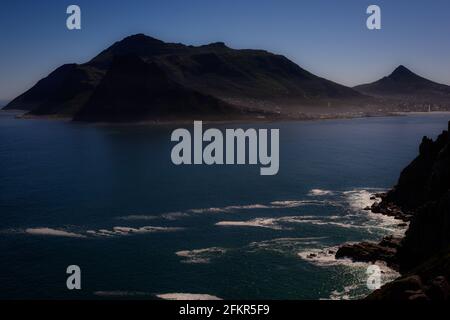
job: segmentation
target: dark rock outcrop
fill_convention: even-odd
[[[403,222],[407,222],[411,220],[412,215],[407,213],[399,207],[393,203],[385,200],[380,203],[376,202],[368,209],[372,211],[372,212],[394,217],[396,219],[402,220]]]
[[[434,141],[424,136],[419,149],[419,156],[403,170],[396,186],[387,193],[374,195],[374,199],[381,198],[381,202],[374,203],[371,208],[372,212],[392,216],[403,221],[410,221],[409,227],[403,239],[391,237],[386,237],[378,244],[366,242],[355,244],[346,244],[339,248],[336,254],[336,258],[348,257],[356,261],[373,262],[380,260],[384,261],[390,266],[400,271],[402,275],[399,279],[387,284],[366,298],[372,300],[450,300],[450,145],[450,121],[449,130],[445,131]]]
[[[450,252],[427,260],[417,267],[401,276],[401,277],[387,284],[371,293],[366,299],[371,300],[432,300],[441,301],[450,299],[450,286],[449,282],[450,276]]]
[[[338,259],[343,258],[349,258],[355,261],[368,262],[374,263],[378,261],[382,261],[386,262],[389,267],[398,268],[398,263],[396,254],[400,244],[401,239],[391,236],[385,237],[380,243],[365,242],[354,244],[346,244],[340,247],[336,253],[335,257]]]
[[[419,265],[424,261],[434,256],[440,255],[450,251],[450,191],[436,201],[431,201],[419,209],[415,215],[406,234],[398,253],[398,257],[401,262],[401,271],[408,271]]]
[[[387,194],[383,200],[384,204],[392,203],[405,211],[416,211],[422,206],[431,201],[437,201],[449,190],[450,184],[450,161],[449,132],[445,131],[434,141],[424,136],[419,149],[419,156],[409,165],[403,170],[396,186],[390,191]]]
[[[397,184],[383,199],[380,206],[394,205],[401,211],[410,213],[412,217],[410,225],[398,254],[401,270],[408,271],[434,255],[441,254],[450,248],[450,138],[449,131],[445,131],[434,141],[424,136],[419,149],[419,156],[408,166],[404,169]]]
[[[410,226],[399,246],[395,258],[399,266],[402,277],[384,286],[370,295],[367,299],[434,300],[448,300],[450,296],[450,159],[450,135],[449,130],[443,132],[434,142],[425,136],[420,146],[419,155],[408,167],[404,169],[396,186],[384,196],[380,204],[375,208],[384,208],[394,207],[400,212],[407,211],[411,216]],[[380,212],[385,214],[385,210]]]

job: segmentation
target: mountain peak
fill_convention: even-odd
[[[386,76],[374,82],[357,86],[354,88],[362,93],[379,97],[388,97],[399,100],[413,103],[414,105],[422,103],[428,104],[433,103],[439,104],[443,103],[447,104],[450,97],[450,86],[437,83],[423,77],[411,71],[403,65],[399,65],[389,76]]]
[[[224,48],[224,49],[228,48],[226,44],[223,42],[213,42],[215,43],[211,43],[205,46],[212,48]]]
[[[135,117],[137,109],[150,113],[142,114],[142,117],[157,116],[156,109],[162,117],[171,115],[167,110],[174,111],[173,116],[215,115],[222,114],[222,107],[232,113],[228,106],[231,100],[240,113],[250,107],[256,111],[260,110],[271,113],[273,107],[283,104],[279,109],[289,116],[298,114],[289,110],[296,105],[305,109],[312,105],[324,105],[332,100],[341,105],[364,97],[354,90],[314,75],[308,72],[283,56],[272,54],[266,51],[247,49],[243,50],[229,48],[222,42],[215,42],[201,46],[195,46],[166,42],[138,33],[119,40],[86,63],[79,65],[75,65],[66,72],[58,70],[57,74],[52,74],[9,104],[10,109],[16,106],[30,110],[36,114],[69,114],[73,116],[81,110],[89,109],[96,112],[104,107],[112,114],[100,113],[104,119],[113,119],[115,111],[110,106],[120,107],[123,118]]]
[[[115,55],[135,55],[143,57],[146,57],[155,55],[160,54],[169,50],[168,44],[160,40],[146,35],[141,33],[136,34],[132,35],[126,37],[121,40],[116,42],[111,46],[103,51],[98,55],[91,60],[91,63],[95,63],[99,64],[108,65],[112,60]]]
[[[400,65],[393,71],[389,77],[395,77],[393,78],[400,77],[410,77],[412,76],[417,77],[417,75],[403,65]]]
[[[127,43],[133,43],[137,42],[142,43],[142,42],[147,43],[153,42],[153,43],[158,44],[162,44],[166,43],[160,40],[144,34],[143,33],[139,33],[137,34],[136,34],[128,36],[117,42],[118,43],[122,44]]]

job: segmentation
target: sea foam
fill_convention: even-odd
[[[203,294],[183,293],[166,293],[164,294],[157,294],[156,296],[162,299],[167,300],[222,300],[222,299],[216,296],[207,294]]]
[[[189,250],[184,250],[176,252],[175,254],[180,257],[185,258],[180,262],[186,263],[199,264],[203,264],[210,263],[212,259],[221,255],[225,253],[228,249],[216,247],[212,247],[208,248]]]
[[[85,238],[86,236],[78,233],[70,232],[63,230],[50,228],[46,227],[41,227],[43,228],[28,228],[24,230],[24,232],[31,235],[50,236],[62,237],[79,238]]]

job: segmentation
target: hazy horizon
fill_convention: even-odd
[[[0,13],[1,29],[0,67],[3,76],[0,80],[0,105],[27,90],[39,80],[64,63],[84,63],[115,42],[131,34],[142,33],[167,42],[179,42],[189,45],[199,45],[220,41],[235,49],[262,49],[285,56],[303,68],[317,75],[347,86],[352,86],[375,81],[389,74],[399,65],[404,65],[416,73],[435,82],[450,85],[450,43],[445,40],[446,30],[450,30],[450,3],[440,0],[429,3],[423,0],[390,2],[376,1],[382,10],[382,30],[370,31],[365,26],[367,5],[374,4],[370,1],[349,0],[338,5],[329,1],[320,0],[313,3],[305,1],[282,1],[264,0],[233,4],[223,1],[210,2],[203,0],[197,0],[188,4],[178,0],[166,2],[140,0],[125,4],[115,1],[98,1],[94,3],[82,0],[73,3],[67,1],[15,2],[6,0]],[[69,4],[79,4],[82,12],[82,30],[70,31],[65,28],[66,9]]]

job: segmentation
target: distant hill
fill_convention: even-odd
[[[450,86],[434,82],[418,75],[403,66],[398,66],[390,75],[375,82],[354,87],[354,89],[364,94],[365,94],[377,97],[397,99],[410,102],[421,103],[443,103],[450,104]]]
[[[285,57],[261,50],[234,50],[219,42],[197,47],[164,42],[142,34],[137,34],[118,41],[85,64],[67,64],[58,68],[27,91],[16,98],[7,105],[5,109],[17,109],[28,110],[30,115],[68,116],[78,120],[95,121],[116,121],[141,120],[170,117],[175,118],[179,115],[183,117],[228,114],[236,115],[253,114],[257,110],[272,113],[284,112],[286,106],[290,106],[290,110],[304,106],[314,106],[346,104],[366,97],[352,89],[314,75],[298,66]]]

